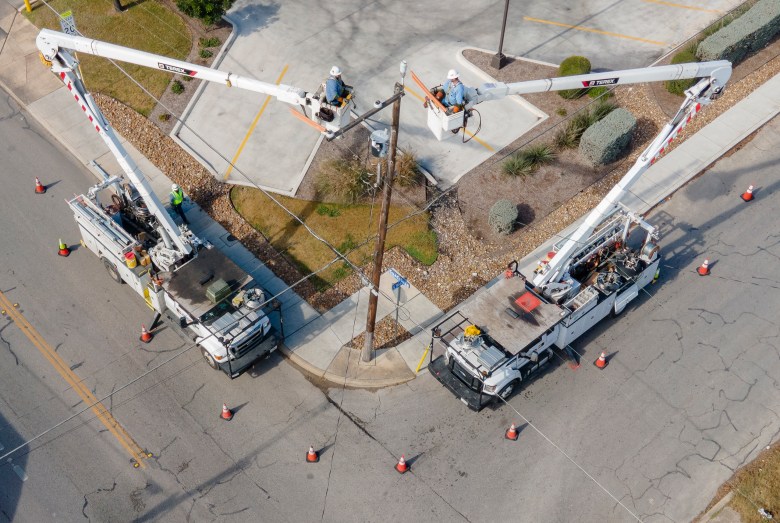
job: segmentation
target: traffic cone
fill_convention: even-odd
[[[318,452],[313,449],[313,446],[310,446],[309,450],[306,456],[306,461],[309,463],[316,463],[319,461],[319,457]]]
[[[742,194],[741,197],[743,201],[748,202],[754,200],[753,191],[754,186],[750,185],[747,190],[747,191]]]
[[[510,427],[506,432],[505,435],[505,439],[515,441],[519,438],[517,437],[519,436],[514,423],[512,423]]]
[[[398,462],[395,466],[395,470],[400,473],[402,474],[406,473],[409,469],[410,468],[408,464],[406,463],[404,455],[402,455]]]
[[[606,368],[607,364],[606,355],[604,351],[602,351],[599,357],[594,363],[594,365],[600,369]]]
[[[229,409],[228,409],[227,405],[223,403],[222,410],[220,417],[224,420],[229,421],[233,418],[233,412]]]
[[[142,324],[142,329],[141,334],[139,339],[144,343],[148,343],[153,340],[153,335],[146,329],[144,324]]]
[[[705,259],[701,266],[697,269],[698,274],[701,276],[705,276],[710,274],[709,264],[709,260]]]
[[[46,192],[46,188],[40,181],[36,176],[35,181],[35,193],[38,194],[43,194]]]
[[[59,240],[59,248],[58,255],[64,257],[65,257],[69,256],[70,252],[69,248],[66,245],[60,238]]]

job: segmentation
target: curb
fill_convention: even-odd
[[[698,523],[706,523],[711,520],[718,515],[723,508],[729,503],[734,496],[734,491],[731,491],[725,496],[709,510],[699,518],[694,519]]]
[[[416,375],[406,378],[391,378],[379,380],[371,380],[348,378],[327,372],[327,371],[314,366],[310,363],[294,353],[282,342],[279,346],[281,353],[293,364],[309,374],[340,387],[346,387],[366,389],[375,389],[388,387],[398,385],[409,382],[416,378]]]

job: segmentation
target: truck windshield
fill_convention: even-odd
[[[456,361],[454,357],[450,360],[450,369],[453,374],[471,389],[477,392],[481,391],[482,382]]]

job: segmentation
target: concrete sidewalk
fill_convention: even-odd
[[[404,382],[414,378],[417,365],[429,340],[427,329],[442,313],[416,288],[402,288],[399,296],[390,288],[394,280],[387,274],[382,276],[380,288],[381,293],[377,319],[396,313],[397,300],[399,321],[414,337],[397,347],[377,352],[377,356],[369,365],[359,361],[359,351],[344,347],[352,338],[362,333],[366,315],[367,290],[363,289],[326,313],[321,315],[277,277],[200,208],[194,206],[187,210],[194,232],[222,250],[270,292],[281,299],[284,324],[276,327],[283,328],[285,339],[283,350],[290,360],[315,376],[343,385],[357,387],[380,387]],[[0,45],[0,86],[6,90],[84,165],[94,160],[112,174],[120,173],[118,165],[94,131],[65,87],[39,62],[34,42],[38,30],[0,0]],[[652,167],[631,191],[632,197],[624,203],[642,214],[702,171],[730,149],[780,112],[780,76],[772,79],[671,152]],[[171,181],[129,144],[124,145],[145,173],[156,193],[166,202]],[[521,261],[521,267],[532,266],[549,247],[545,245]],[[560,233],[564,236],[574,230],[575,224]],[[745,187],[731,187],[739,195]],[[32,180],[38,173],[26,173]]]

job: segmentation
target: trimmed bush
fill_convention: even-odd
[[[560,64],[558,73],[560,77],[587,74],[591,72],[591,63],[587,58],[580,56],[572,56],[567,58]],[[580,97],[586,93],[588,89],[572,89],[570,90],[564,90],[557,92],[560,96],[566,99],[575,99]]]
[[[579,150],[582,155],[595,165],[605,165],[618,159],[630,142],[632,134],[636,126],[636,119],[627,109],[619,108],[612,111],[606,116],[587,129],[582,135],[579,146]]]
[[[759,0],[754,6],[732,23],[703,40],[697,48],[696,55],[701,61],[718,60],[724,59],[736,64],[743,60],[750,54],[766,46],[780,31],[780,3],[776,0]]]
[[[664,85],[668,92],[677,95],[682,96],[686,90],[696,83],[695,77],[690,79],[685,79],[665,81]],[[696,62],[697,60],[694,48],[690,47],[675,54],[671,61],[671,64],[676,64]]]
[[[218,23],[221,19],[223,14],[232,6],[234,0],[176,0],[176,5],[182,12],[191,17],[201,19],[205,24],[212,25]]]
[[[584,132],[591,126],[615,110],[617,106],[611,101],[602,101],[591,106],[590,109],[584,109],[573,116],[569,121],[564,129],[557,132],[553,141],[554,145],[559,149],[564,149],[577,147]]]
[[[489,224],[494,232],[498,234],[509,234],[514,229],[514,224],[518,217],[518,210],[516,204],[508,200],[503,199],[495,202],[489,212]]]

